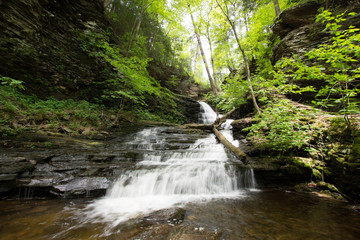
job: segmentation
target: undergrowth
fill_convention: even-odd
[[[6,138],[12,135],[15,135],[24,130],[30,130],[36,128],[58,131],[63,128],[66,128],[68,132],[80,133],[88,129],[92,131],[107,128],[111,126],[111,117],[114,113],[112,109],[107,109],[101,105],[90,103],[86,101],[78,101],[70,99],[66,100],[58,100],[54,98],[44,99],[40,99],[35,96],[24,95],[13,88],[8,86],[0,86],[0,108],[2,113],[0,117],[0,138]]]
[[[35,96],[26,95],[21,93],[16,89],[7,85],[5,86],[0,86],[0,139],[4,139],[18,134],[25,130],[33,130],[35,129],[47,131],[64,133],[73,135],[82,134],[92,134],[98,131],[116,127],[119,122],[124,121],[134,122],[140,119],[162,122],[182,123],[184,119],[183,115],[175,109],[164,112],[165,111],[151,112],[147,110],[130,111],[120,111],[116,108],[110,108],[103,105],[91,103],[83,100],[75,100],[71,99],[63,100],[59,100],[54,98],[40,99]]]

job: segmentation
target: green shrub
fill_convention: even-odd
[[[306,120],[302,121],[304,119],[311,117],[312,111],[300,109],[294,106],[287,100],[279,100],[269,104],[263,111],[261,115],[257,115],[253,121],[257,122],[244,130],[249,131],[248,137],[252,139],[256,147],[260,149],[271,149],[275,151],[284,152],[291,149],[300,149],[305,146],[311,137],[311,127]]]

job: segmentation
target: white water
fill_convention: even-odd
[[[201,107],[199,121],[200,119],[200,123],[208,124],[212,124],[216,120],[217,116],[216,112],[206,103],[204,102],[199,102]]]
[[[229,160],[223,146],[216,141],[215,137],[211,134],[204,138],[199,139],[186,150],[173,151],[168,153],[152,151],[144,155],[144,160],[139,162],[136,169],[124,172],[108,191],[105,197],[89,205],[85,212],[87,221],[99,222],[106,221],[115,226],[124,221],[161,209],[177,206],[181,206],[189,202],[201,202],[219,198],[237,198],[246,196],[246,189],[255,188],[254,174],[251,170],[247,170],[241,174],[231,165],[225,165]],[[165,128],[153,128],[140,131],[130,143],[138,145],[140,149],[153,149],[152,145],[164,143],[164,138],[158,137]],[[208,107],[204,108],[204,116],[201,121],[206,122],[215,121],[217,115],[205,102],[200,105]],[[231,130],[223,130],[223,134],[232,140]],[[209,107],[212,112],[208,111]]]

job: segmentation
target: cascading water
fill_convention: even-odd
[[[105,197],[89,205],[85,212],[87,221],[107,221],[113,226],[132,218],[157,210],[182,205],[189,202],[207,201],[218,198],[237,198],[245,195],[244,189],[255,188],[254,173],[250,170],[245,170],[241,175],[235,167],[228,163],[229,157],[223,146],[217,142],[213,134],[196,140],[194,143],[186,145],[185,149],[170,150],[165,144],[174,140],[174,134],[167,134],[170,128],[158,127],[143,130],[137,133],[134,138],[125,145],[132,146],[143,151],[143,160],[137,163],[136,168],[123,173],[108,191]],[[205,123],[212,123],[216,118],[216,113],[205,103],[201,103],[203,114],[200,120]],[[184,134],[178,133],[176,137],[179,141]],[[226,133],[232,141],[232,135],[228,129]]]
[[[199,101],[201,109],[200,107],[199,119],[200,123],[208,124],[212,124],[216,120],[217,116],[216,112],[206,103],[204,102],[200,102]]]

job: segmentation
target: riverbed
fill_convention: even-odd
[[[39,200],[6,200],[0,201],[0,236],[1,240],[26,239],[30,240],[47,239],[194,239],[314,239],[357,239],[360,234],[360,214],[348,204],[341,201],[322,198],[306,193],[298,193],[267,189],[269,190],[250,191],[245,194],[234,199],[219,199],[212,201],[208,201],[184,204],[185,214],[183,221],[176,223],[166,223],[144,226],[135,219],[123,222],[115,227],[109,227],[109,223],[98,223],[84,222],[79,213],[96,200],[82,199],[71,200],[67,199]],[[141,213],[137,219],[141,219]]]

